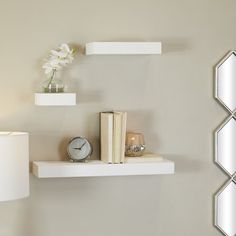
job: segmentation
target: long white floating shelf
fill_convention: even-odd
[[[35,93],[35,105],[42,106],[72,106],[76,105],[76,93]]]
[[[72,177],[81,177],[104,176],[118,176],[141,175],[149,175],[170,174],[174,174],[174,162],[164,159],[158,162],[138,163],[114,164],[107,164],[100,161],[90,161],[86,163],[76,163],[61,161],[37,161],[33,162],[33,174],[39,178],[49,178]]]
[[[161,54],[162,48],[161,42],[92,42],[86,44],[86,55],[114,55],[118,54],[122,55],[143,54]]]

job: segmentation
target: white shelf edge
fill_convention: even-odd
[[[76,93],[35,93],[35,105],[40,106],[75,106],[76,104]]]
[[[157,162],[139,163],[112,164],[107,164],[100,161],[92,160],[87,163],[75,163],[63,161],[33,161],[33,174],[39,178],[51,178],[72,177],[76,177],[109,176],[119,176],[142,175],[151,175],[170,174],[174,174],[175,167],[174,162],[165,159]]]
[[[92,43],[87,43],[85,47],[86,49],[86,55],[142,55],[161,54],[162,52],[162,46],[161,42],[90,42]]]

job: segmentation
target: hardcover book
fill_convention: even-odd
[[[102,112],[100,115],[100,138],[101,160],[106,163],[113,163],[113,113],[109,112]]]
[[[102,112],[101,115],[100,123],[101,155],[101,160],[106,163],[113,163],[115,164],[124,163],[125,151],[125,147],[126,127],[127,113],[125,112],[117,111],[114,111],[110,112]]]

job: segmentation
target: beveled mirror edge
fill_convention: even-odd
[[[217,64],[216,63],[214,74],[215,72],[214,79],[215,77],[214,81],[215,85],[214,88],[215,86],[214,93],[214,98],[229,112],[232,116],[236,111],[236,109],[233,110],[233,111],[219,98],[218,93],[218,70],[221,65],[233,54],[236,56],[236,51],[234,50],[229,51]]]
[[[236,184],[236,174],[235,172],[232,176],[218,161],[218,155],[217,151],[218,143],[218,138],[217,136],[219,132],[232,118],[236,119],[236,109],[232,110],[219,98],[218,93],[218,71],[220,66],[233,54],[236,56],[236,52],[235,50],[231,50],[222,59],[215,65],[214,76],[214,97],[217,102],[230,114],[223,122],[223,123],[216,128],[214,132],[214,155],[214,160],[215,164],[227,174],[230,178],[218,191],[214,196],[214,208],[213,206],[214,212],[214,225],[218,231],[219,230],[223,235],[230,236],[219,226],[218,221],[218,198],[220,195],[229,184],[232,183]]]
[[[219,226],[218,221],[218,198],[223,191],[232,183],[236,184],[234,180],[233,179],[232,177],[230,180],[229,180],[225,183],[223,185],[218,191],[215,195],[214,198],[215,203],[214,216],[215,214],[214,219],[214,224],[217,229],[222,233],[227,236],[231,236],[229,235]]]
[[[218,160],[218,134],[232,118],[233,119],[236,121],[236,118],[232,115],[231,115],[227,117],[216,129],[214,133],[214,160],[215,164],[217,164],[230,178],[234,178],[233,177],[236,173],[232,174],[225,169]]]

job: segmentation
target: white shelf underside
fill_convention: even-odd
[[[49,178],[72,177],[81,177],[104,176],[118,176],[141,175],[149,175],[170,174],[174,174],[174,162],[164,159],[158,162],[138,163],[112,164],[107,164],[100,161],[92,160],[86,163],[75,163],[63,161],[38,161],[33,162],[33,174],[39,178]]]
[[[140,55],[145,54],[143,55],[157,54],[161,54],[162,49],[161,42],[92,42],[86,44],[86,55]]]

